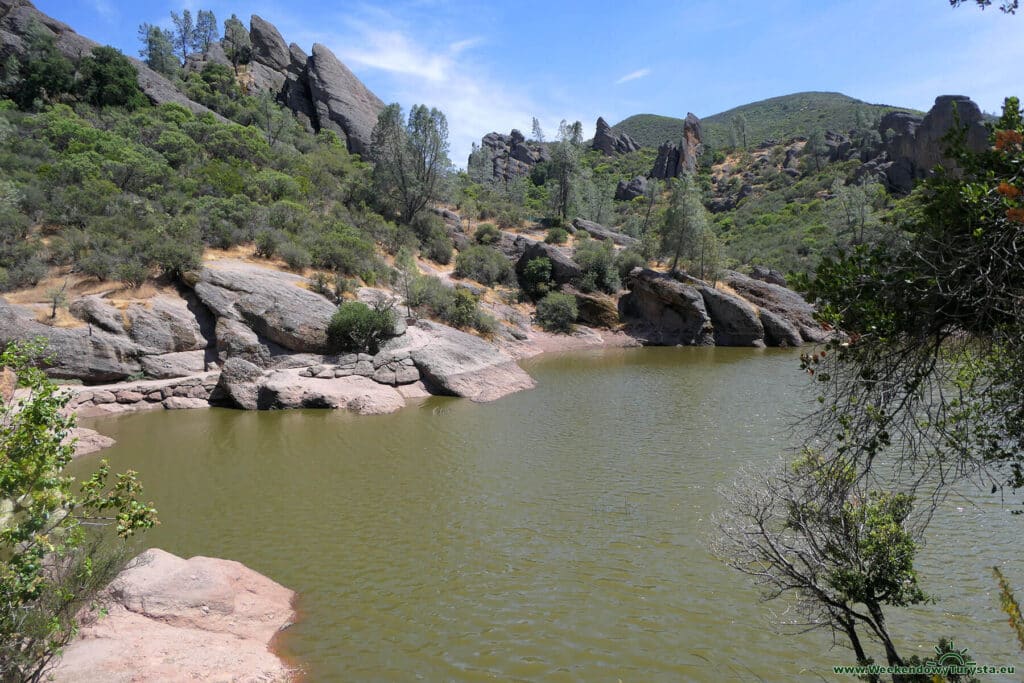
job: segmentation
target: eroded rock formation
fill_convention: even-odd
[[[681,273],[672,274],[637,268],[625,280],[630,292],[619,300],[620,313],[632,334],[651,345],[796,346],[809,342],[820,342],[827,338],[827,334],[813,318],[813,308],[798,294],[784,287],[730,271],[726,272],[723,281],[724,289]]]
[[[685,174],[693,174],[696,170],[697,162],[703,150],[703,146],[700,120],[692,113],[688,113],[684,122],[684,129],[683,136],[678,145],[668,140],[659,147],[658,154],[649,177],[664,179],[681,177]]]
[[[937,97],[933,106],[922,120],[905,112],[892,112],[883,117],[878,126],[882,141],[882,157],[874,160],[873,170],[883,176],[888,187],[893,191],[905,193],[912,189],[914,181],[924,177],[937,165],[951,167],[953,162],[945,156],[943,138],[955,126],[966,128],[965,141],[968,148],[974,151],[982,151],[988,145],[988,133],[983,122],[984,118],[978,105],[967,97],[956,95],[946,95]]]
[[[599,151],[608,156],[614,156],[636,151],[642,148],[627,133],[618,131],[611,127],[603,118],[599,117],[596,123],[596,130],[592,145],[592,149]]]
[[[547,147],[539,143],[527,141],[520,131],[513,129],[510,134],[489,133],[482,138],[480,147],[471,154],[469,162],[470,167],[481,166],[489,171],[494,182],[507,182],[528,175],[536,164],[551,159]],[[473,155],[482,155],[479,160]]]

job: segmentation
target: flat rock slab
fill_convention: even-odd
[[[405,406],[405,399],[395,388],[378,383],[368,378],[356,375],[335,378],[303,377],[300,370],[280,370],[271,373],[259,382],[257,400],[259,407],[264,409],[315,408],[345,409],[363,415],[392,413]]]
[[[148,550],[139,556],[107,587],[103,601],[108,614],[101,616],[93,612],[54,670],[54,680],[78,683],[113,683],[133,681],[288,681],[294,674],[269,648],[272,638],[296,617],[291,605],[295,593],[237,562],[197,556],[187,560],[158,549]]]
[[[420,321],[416,327],[410,327],[406,334],[389,342],[385,349],[396,355],[409,355],[420,372],[424,382],[432,392],[463,397],[479,402],[491,401],[516,392],[535,387],[535,382],[511,357],[482,339],[449,327],[428,321]]]
[[[116,442],[113,438],[101,434],[91,429],[80,427],[75,427],[68,435],[67,440],[74,440],[75,448],[73,457],[79,457],[97,452],[113,446]]]

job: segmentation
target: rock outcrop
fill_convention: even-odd
[[[79,634],[64,652],[53,674],[53,680],[80,683],[138,680],[155,681],[211,680],[238,681],[288,681],[295,673],[269,649],[275,636],[294,621],[294,592],[234,561],[196,556],[187,560],[158,549],[149,549],[133,560],[105,590],[101,599],[89,609]]]
[[[703,151],[703,146],[700,120],[692,113],[688,113],[685,119],[683,137],[678,145],[667,141],[659,147],[658,154],[649,177],[663,179],[676,178],[695,173],[698,159]]]
[[[637,268],[625,280],[630,292],[619,300],[620,313],[631,334],[651,345],[790,346],[798,346],[805,342],[822,342],[828,335],[813,318],[813,307],[795,292],[778,285],[728,271],[723,279],[724,288],[720,288],[682,273],[672,274]]]
[[[592,143],[592,149],[599,151],[608,156],[613,156],[638,151],[641,147],[627,133],[618,131],[611,127],[603,118],[599,117],[596,123],[596,131]]]
[[[628,247],[639,244],[639,240],[592,221],[585,220],[580,218],[575,218],[572,223],[573,227],[577,230],[585,230],[592,237],[599,240],[609,240],[615,245]]]
[[[530,241],[527,245],[516,263],[516,274],[522,276],[529,261],[538,258],[547,258],[551,263],[551,278],[557,284],[564,284],[577,282],[582,274],[582,270],[579,264],[572,260],[567,251],[559,247],[542,242]]]
[[[978,105],[967,97],[955,95],[938,96],[933,106],[922,120],[906,112],[891,112],[883,117],[877,127],[882,139],[881,150],[882,156],[874,161],[873,170],[882,177],[891,191],[905,193],[911,190],[915,180],[926,177],[938,164],[952,169],[953,162],[945,156],[943,137],[956,125],[966,129],[965,142],[968,148],[974,151],[982,151],[988,145],[988,133],[984,125],[984,118]]]
[[[621,317],[628,323],[631,333],[651,345],[714,345],[714,327],[700,291],[694,286],[679,281],[668,274],[646,269],[636,268],[628,275],[625,283],[630,292],[620,299],[619,306]]]
[[[75,62],[90,54],[99,44],[75,32],[70,26],[52,18],[36,9],[29,0],[0,0],[0,61],[12,56],[21,57],[27,52],[27,38],[34,25],[53,37],[55,46],[62,55]],[[149,68],[143,61],[127,56],[137,69],[139,87],[154,104],[176,103],[197,114],[212,112],[204,106],[191,100],[182,93],[165,77]],[[217,118],[223,120],[219,115],[213,114]]]
[[[269,92],[282,104],[289,108],[306,127],[315,131],[328,130],[337,134],[351,152],[366,156],[370,153],[372,131],[385,104],[373,93],[324,45],[315,43],[309,56],[296,44],[288,44],[276,26],[257,15],[252,15],[249,32],[252,52],[242,80],[251,93]],[[220,43],[213,43],[205,53],[188,56],[185,69],[199,71],[208,63],[229,64]]]
[[[616,201],[628,201],[646,195],[648,191],[648,181],[646,177],[642,176],[638,176],[629,181],[621,180],[617,185],[614,197]]]
[[[115,382],[139,375],[163,379],[202,373],[214,359],[212,330],[203,329],[208,320],[203,311],[194,311],[188,294],[165,292],[147,300],[130,303],[122,310],[102,296],[94,295],[83,297],[72,302],[68,310],[81,321],[76,327],[57,327],[37,322],[38,309],[28,306],[9,304],[0,299],[0,343],[42,337],[47,341],[48,373],[56,379],[80,380],[88,384]]]
[[[470,168],[481,167],[489,171],[493,182],[507,182],[528,175],[536,164],[551,159],[546,145],[527,141],[520,131],[513,129],[509,135],[492,132],[483,137],[479,148],[472,152],[468,163]]]
[[[600,293],[584,293],[569,285],[564,285],[559,288],[561,292],[572,295],[576,301],[578,311],[577,322],[590,327],[612,329],[617,329],[621,323],[616,299],[606,294]]]
[[[535,384],[531,377],[515,363],[512,358],[486,342],[469,334],[430,321],[420,321],[417,327],[409,328],[407,334],[393,340],[384,349],[393,356],[408,354],[421,374],[424,383],[432,392],[468,398],[474,401],[489,401],[517,391],[532,388]]]
[[[299,276],[257,267],[242,263],[234,262],[204,267],[198,274],[191,274],[186,278],[201,302],[219,318],[244,323],[257,337],[290,351],[302,353],[324,353],[326,349],[326,326],[336,307],[327,299],[304,288],[305,279]]]
[[[736,272],[726,271],[722,279],[723,283],[745,299],[759,308],[759,313],[766,330],[766,344],[773,346],[796,346],[798,341],[817,343],[827,340],[828,334],[814,318],[814,308],[797,293],[781,285],[752,278]]]
[[[323,44],[314,44],[307,68],[307,76],[311,100],[316,114],[316,122],[319,129],[333,130],[346,140],[350,151],[366,156],[371,146],[371,133],[385,104],[375,95]]]

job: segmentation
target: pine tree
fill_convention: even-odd
[[[175,12],[170,13],[171,18],[174,25],[173,42],[175,50],[180,50],[182,63],[186,61],[189,51],[194,47],[196,31],[190,11],[186,8],[180,16]]]
[[[248,32],[236,15],[232,14],[230,18],[224,22],[224,31],[223,46],[226,55],[231,62],[237,75],[239,65],[248,62],[251,56],[251,40]]]
[[[199,10],[197,16],[193,45],[194,50],[201,52],[207,52],[211,44],[219,40],[219,33],[217,20],[213,12],[209,10]]]
[[[173,75],[178,71],[179,64],[174,52],[174,36],[170,31],[148,23],[143,23],[138,28],[139,39],[142,44],[138,54],[148,66],[157,72],[167,75]]]

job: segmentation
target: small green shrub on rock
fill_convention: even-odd
[[[331,352],[360,352],[376,354],[381,341],[393,333],[394,327],[393,312],[388,308],[372,308],[361,302],[353,301],[341,304],[333,315],[327,327],[327,339],[328,347]]]
[[[551,278],[552,272],[552,265],[550,259],[543,257],[537,257],[527,262],[522,274],[522,285],[524,290],[530,297],[537,298],[543,296],[549,292],[552,282]]]
[[[535,317],[538,324],[546,331],[560,333],[570,333],[578,316],[578,309],[575,297],[571,295],[558,292],[550,292],[537,305]]]
[[[549,229],[545,238],[545,242],[549,244],[565,244],[568,240],[568,233],[564,228],[558,227],[554,227]]]
[[[455,275],[464,278],[470,278],[489,286],[500,283],[506,284],[511,281],[513,273],[512,264],[502,253],[490,247],[479,245],[475,245],[461,252],[456,259]]]
[[[476,227],[474,238],[478,244],[489,245],[496,243],[501,238],[501,231],[493,223],[482,223]]]

